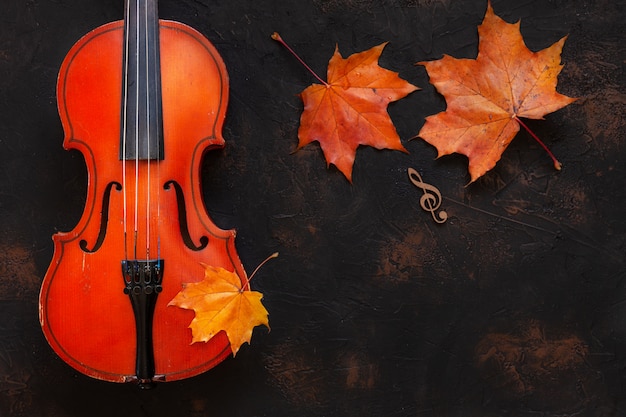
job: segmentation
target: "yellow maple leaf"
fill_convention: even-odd
[[[188,283],[167,305],[194,310],[195,316],[189,326],[192,332],[192,343],[201,342],[206,342],[221,331],[225,331],[230,343],[234,357],[244,342],[250,343],[253,328],[259,325],[265,325],[269,330],[268,313],[261,301],[262,293],[245,289],[238,275],[223,268],[202,264],[205,268],[205,279],[196,283]]]

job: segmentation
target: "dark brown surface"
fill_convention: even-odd
[[[161,17],[185,22],[206,35],[222,54],[231,77],[231,98],[225,129],[226,149],[208,154],[203,172],[207,209],[220,228],[238,228],[237,249],[248,271],[275,250],[281,254],[256,276],[252,287],[264,293],[272,330],[256,329],[251,345],[205,375],[142,392],[133,387],[99,382],[76,373],[51,353],[37,322],[37,291],[52,254],[51,234],[71,229],[83,211],[86,174],[80,153],[64,151],[54,92],[59,65],[72,44],[91,28],[122,17],[122,0],[4,0],[0,42],[0,416],[55,417],[112,416],[540,416],[626,416],[626,271],[624,257],[626,67],[625,0],[494,0],[495,12],[510,22],[522,19],[522,32],[531,50],[543,49],[568,33],[558,91],[582,99],[543,120],[528,123],[565,165],[555,173],[549,159],[527,134],[520,132],[494,170],[469,187],[465,157],[451,156],[435,160],[436,150],[420,140],[408,140],[419,132],[425,117],[444,109],[445,102],[430,85],[424,69],[412,63],[448,55],[473,58],[477,51],[477,28],[487,7],[484,0],[207,1],[203,0],[160,1]],[[380,63],[423,89],[390,106],[390,114],[410,154],[361,148],[357,153],[352,186],[332,167],[327,170],[318,146],[309,146],[293,154],[302,104],[296,95],[315,80],[282,48],[269,37],[276,30],[322,75],[337,43],[345,56],[389,40]],[[425,181],[440,188],[450,220],[439,226],[419,206],[421,191],[408,182],[407,167],[418,169]]]

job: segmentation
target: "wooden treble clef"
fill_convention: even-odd
[[[173,381],[196,375],[209,369],[230,355],[229,341],[223,331],[205,343],[191,343],[189,324],[193,318],[193,311],[167,306],[185,283],[201,281],[204,277],[203,263],[236,272],[247,291],[247,277],[235,249],[233,231],[220,230],[207,215],[201,193],[199,174],[204,151],[224,146],[221,132],[228,100],[228,77],[222,60],[212,44],[197,31],[181,23],[159,20],[156,0],[126,0],[124,20],[106,24],[87,34],[73,46],[62,64],[57,85],[58,107],[65,134],[64,148],[79,150],[84,156],[88,173],[88,185],[84,213],[72,232],[54,234],[54,256],[43,281],[40,296],[40,322],[47,340],[58,355],[71,366],[89,376],[112,382],[136,382],[145,389],[157,381]]]
[[[439,208],[441,204],[442,198],[440,191],[435,186],[425,183],[419,173],[414,168],[408,168],[408,175],[410,180],[414,185],[422,190],[424,194],[420,197],[420,205],[422,208],[430,213],[434,221],[439,224],[443,223],[447,220],[448,216],[446,211],[442,210],[437,213],[436,212]]]

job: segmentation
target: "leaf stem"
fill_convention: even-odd
[[[282,38],[278,33],[279,32],[274,32],[270,37],[275,40],[285,47],[312,75],[325,86],[328,88],[329,84],[316,74],[295,52]]]
[[[561,170],[562,164],[557,160],[555,156],[550,150],[539,138],[522,120],[515,115],[513,118],[531,135],[548,154],[553,161],[554,166],[556,170]]]
[[[269,256],[257,266],[250,276],[247,280],[247,282],[248,284],[255,275],[260,268],[266,263],[270,260],[279,256],[279,252],[275,252]]]

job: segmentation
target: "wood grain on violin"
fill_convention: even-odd
[[[71,48],[61,67],[57,88],[58,107],[65,133],[64,148],[79,150],[84,156],[88,173],[87,199],[83,214],[73,231],[54,235],[54,256],[44,279],[40,295],[40,321],[47,340],[59,356],[78,371],[95,378],[116,382],[137,382],[143,387],[150,387],[153,381],[172,381],[194,376],[209,369],[230,355],[228,340],[222,332],[206,343],[191,344],[190,324],[194,312],[166,305],[181,289],[183,283],[203,280],[204,270],[201,262],[236,272],[245,284],[246,275],[235,249],[234,232],[217,229],[208,216],[202,199],[199,174],[203,152],[225,144],[221,134],[228,98],[228,79],[224,64],[212,44],[194,29],[180,23],[158,19],[156,0],[127,0],[124,20],[106,24],[87,34]]]

